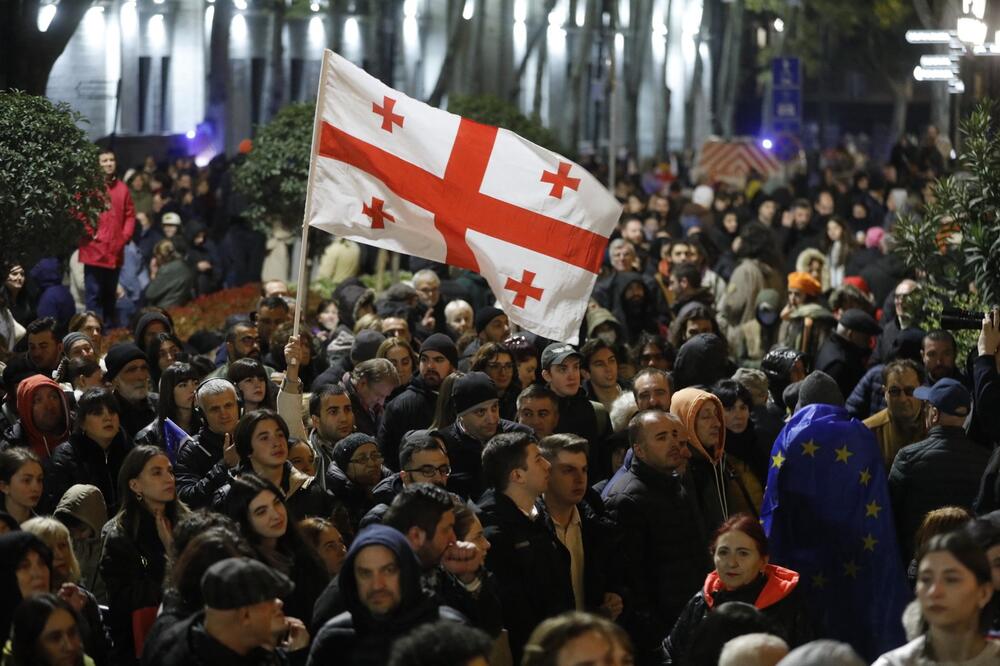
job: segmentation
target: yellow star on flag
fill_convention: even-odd
[[[773,466],[775,468],[780,469],[782,465],[786,459],[779,451],[776,455],[772,456]]]
[[[869,532],[863,539],[864,549],[868,551],[874,551],[875,545],[879,542]]]
[[[810,440],[803,443],[802,446],[803,451],[803,455],[808,455],[814,458],[816,451],[820,449],[821,447],[815,444],[815,440]]]
[[[856,578],[860,567],[852,560],[844,563],[844,574],[849,577]]]
[[[812,577],[812,585],[817,589],[823,589],[827,583],[827,579],[823,575],[821,572]]]
[[[872,476],[868,468],[866,468],[859,473],[859,481],[861,485],[866,486],[870,483]]]
[[[872,502],[866,505],[866,517],[873,517],[877,519],[878,515],[882,508],[877,502],[873,500]]]
[[[845,443],[840,449],[835,449],[836,459],[837,462],[842,462],[847,463],[850,456],[854,455],[854,453],[849,451]]]

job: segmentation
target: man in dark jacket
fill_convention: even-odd
[[[599,516],[586,501],[588,470],[588,447],[586,441],[576,435],[558,434],[544,438],[538,446],[551,467],[547,489],[541,500],[549,529],[569,552],[571,562],[570,573],[577,610],[586,610],[604,615],[616,621],[624,608],[620,580],[621,569],[615,555],[617,550],[616,531],[612,524]]]
[[[399,385],[398,373],[390,360],[383,358],[373,358],[358,363],[344,380],[344,387],[351,403],[356,430],[374,437],[378,434],[382,419],[385,402]]]
[[[414,376],[407,388],[386,405],[378,433],[379,446],[387,466],[394,471],[399,471],[398,449],[403,436],[406,432],[428,427],[433,420],[439,387],[444,379],[456,369],[458,361],[458,353],[455,344],[447,335],[436,333],[427,338],[420,347],[419,358],[419,374]]]
[[[300,619],[285,617],[280,597],[288,597],[295,585],[282,573],[251,558],[227,558],[210,566],[200,582],[205,604],[204,610],[179,623],[172,625],[145,645],[142,662],[143,666],[235,665],[278,666],[290,663],[288,653],[308,647],[309,635]]]
[[[497,435],[488,442],[482,456],[484,478],[489,488],[480,503],[482,524],[491,547],[487,554],[487,565],[498,580],[505,624],[508,631],[514,663],[520,663],[525,644],[534,628],[545,619],[576,607],[570,576],[570,554],[549,530],[544,511],[535,504],[547,487],[550,465],[541,454],[533,435],[517,432]]]
[[[434,593],[443,603],[456,609],[469,619],[470,623],[494,636],[499,635],[503,624],[501,605],[494,579],[483,567],[484,552],[471,543],[458,541],[454,531],[455,517],[453,496],[441,487],[425,483],[416,483],[408,486],[395,498],[385,514],[383,523],[400,531],[407,538],[417,557],[421,570],[421,581],[424,589]]]
[[[862,378],[866,369],[866,362],[871,353],[871,338],[882,331],[870,314],[858,309],[849,309],[842,314],[834,334],[830,336],[819,350],[814,365],[815,370],[821,370],[834,378],[843,396],[849,396],[856,385]]]
[[[914,554],[914,536],[924,517],[929,511],[947,506],[961,506],[971,510],[981,475],[989,460],[989,451],[968,438],[963,427],[971,407],[971,394],[958,380],[944,377],[931,387],[921,386],[914,391],[914,397],[927,402],[926,412],[927,438],[903,448],[897,453],[888,477],[889,489],[902,559],[908,563]]]
[[[210,506],[215,492],[231,480],[230,470],[240,463],[233,435],[240,416],[236,387],[228,380],[216,378],[204,382],[199,386],[195,400],[204,422],[197,434],[182,445],[177,453],[175,468],[177,495],[189,508],[206,508]]]
[[[307,662],[307,666],[322,666],[335,663],[351,664],[355,666],[382,666],[387,663],[394,642],[419,625],[441,619],[462,620],[458,612],[441,604],[421,588],[419,563],[408,541],[398,530],[382,525],[373,525],[360,532],[351,546],[337,580],[347,610],[326,622],[316,636]]]
[[[621,529],[623,566],[626,587],[631,591],[630,608],[623,622],[636,644],[636,664],[655,663],[655,652],[689,599],[699,588],[711,566],[707,555],[708,543],[694,497],[686,490],[683,478],[691,453],[687,444],[691,437],[680,419],[669,413],[655,409],[638,412],[629,423],[629,438],[634,456],[628,469],[610,481],[605,491],[606,515]]]
[[[155,419],[157,414],[158,395],[150,391],[150,374],[148,362],[144,353],[133,343],[117,343],[110,348],[105,358],[106,373],[104,379],[112,386],[121,408],[120,415],[121,425],[130,439]]]
[[[400,459],[401,471],[385,478],[373,489],[372,496],[374,501],[387,507],[403,489],[417,483],[430,483],[443,488],[447,488],[452,470],[444,441],[436,431],[416,430],[406,434],[400,449]]]
[[[581,436],[594,446],[611,430],[609,416],[603,406],[590,401],[581,385],[581,367],[582,355],[573,346],[563,343],[552,343],[543,350],[541,357],[542,376],[549,388],[559,398],[559,419],[555,432],[560,433],[571,433]]]
[[[449,489],[468,499],[478,499],[483,490],[481,457],[484,445],[497,433],[517,431],[530,432],[527,427],[499,417],[499,402],[496,386],[490,377],[482,372],[472,372],[455,381],[452,390],[452,397],[457,417],[456,422],[438,431],[445,444],[452,470],[449,480]]]

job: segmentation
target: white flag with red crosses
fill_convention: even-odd
[[[580,166],[507,130],[486,126],[430,106],[394,90],[335,53],[326,50],[318,98],[306,222],[337,236],[479,272],[487,281],[510,320],[543,337],[575,344],[610,233],[620,219],[621,207],[604,186]]]

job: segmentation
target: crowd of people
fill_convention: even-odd
[[[920,214],[933,192],[916,161],[894,160],[878,170],[854,164],[777,188],[663,180],[654,174],[624,178],[614,190],[624,209],[580,330],[580,345],[548,340],[513,328],[479,275],[403,256],[409,278],[377,293],[359,278],[371,267],[370,250],[333,238],[318,258],[337,286],[316,306],[299,313],[277,265],[288,265],[287,237],[259,235],[243,218],[225,161],[201,170],[185,157],[161,165],[151,158],[119,180],[115,153],[103,151],[109,210],[88,226],[74,257],[49,257],[32,266],[8,266],[0,300],[0,566],[2,663],[76,666],[205,664],[586,665],[1000,664],[1000,453],[1000,312],[984,316],[977,345],[964,358],[951,331],[927,328],[918,305],[922,278],[893,255],[893,229],[901,214]],[[224,329],[178,337],[170,309],[200,294],[259,281],[255,310],[230,316]],[[125,340],[106,344],[108,329],[126,326]]]

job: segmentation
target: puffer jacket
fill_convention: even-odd
[[[223,459],[223,436],[215,433],[203,426],[194,438],[183,443],[176,455],[175,470],[177,494],[179,499],[192,508],[208,508],[212,501],[214,492],[231,480],[230,470]]]
[[[393,471],[399,471],[399,448],[403,436],[407,431],[427,428],[432,422],[436,406],[438,392],[430,388],[419,374],[415,374],[404,392],[385,405],[378,431],[378,447],[384,457],[385,465]]]
[[[791,649],[812,640],[815,635],[807,610],[797,590],[799,573],[769,563],[758,578],[743,587],[731,591],[725,590],[716,571],[709,573],[702,588],[690,600],[668,636],[663,642],[663,665],[686,664],[685,656],[696,628],[714,608],[726,602],[735,601],[753,604],[772,622],[774,633],[785,640]]]
[[[634,456],[627,467],[611,479],[604,491],[605,516],[620,529],[622,566],[625,586],[630,593],[631,605],[620,621],[636,642],[636,656],[648,656],[657,650],[692,594],[697,591],[711,567],[707,553],[708,541],[697,503],[686,486],[684,477],[658,472]]]
[[[118,474],[122,464],[132,445],[125,436],[124,431],[120,430],[107,449],[103,449],[97,443],[82,432],[74,432],[67,441],[56,448],[50,461],[50,469],[45,479],[45,510],[50,511],[54,509],[66,491],[75,484],[82,484],[96,486],[103,496],[108,512],[112,514],[116,513],[121,500],[118,496]]]
[[[366,491],[363,487],[353,482],[341,468],[335,462],[331,461],[326,470],[326,488],[345,508],[352,527],[356,533],[362,519],[368,511],[375,506],[375,502],[371,494]],[[380,482],[391,475],[391,471],[383,466],[381,473]]]

